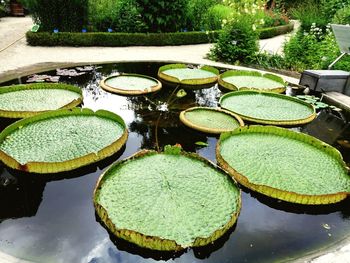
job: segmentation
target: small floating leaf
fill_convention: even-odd
[[[187,93],[184,89],[180,89],[177,93],[176,96],[179,98],[185,97],[187,94]]]
[[[210,144],[200,141],[194,143],[199,146],[204,146],[205,147],[209,145]]]

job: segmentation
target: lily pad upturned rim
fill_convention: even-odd
[[[229,70],[219,75],[218,80],[219,85],[222,87],[232,91],[243,90],[251,90],[262,91],[261,89],[249,87],[243,87],[239,88],[235,86],[235,85],[224,80],[225,77],[238,76],[246,76],[261,77],[266,78],[270,80],[272,80],[281,84],[281,87],[266,89],[262,90],[265,91],[276,93],[281,93],[285,92],[286,88],[286,84],[284,80],[280,77],[276,75],[268,73],[261,73],[257,71],[239,70]]]
[[[254,184],[249,181],[249,179],[237,171],[227,163],[221,155],[220,151],[221,149],[221,143],[228,138],[235,135],[243,133],[264,133],[273,134],[301,141],[309,144],[325,152],[340,162],[349,175],[349,169],[346,165],[339,151],[335,148],[316,138],[306,134],[292,131],[284,128],[272,126],[251,125],[235,129],[234,131],[225,133],[221,135],[216,147],[216,156],[218,164],[222,168],[235,178],[236,181],[247,188],[267,196],[288,202],[306,205],[320,205],[336,203],[346,199],[350,194],[346,192],[340,192],[332,194],[316,195],[304,195],[293,192],[285,191],[265,185]]]
[[[223,113],[228,115],[237,121],[240,127],[244,126],[244,123],[240,116],[234,113],[224,109],[219,108],[203,107],[192,107],[181,112],[179,117],[182,123],[191,128],[202,132],[213,134],[220,134],[224,132],[231,131],[226,129],[225,130],[221,129],[216,129],[197,125],[189,121],[186,117],[186,113],[190,111],[203,110],[213,111]]]
[[[59,83],[35,83],[31,84],[23,84],[8,86],[0,87],[0,95],[6,93],[20,91],[24,90],[45,89],[55,89],[68,90],[79,94],[79,98],[74,100],[67,104],[61,107],[60,109],[70,109],[75,107],[81,104],[83,100],[82,94],[82,90],[78,87],[72,85]],[[37,111],[12,111],[4,110],[0,109],[0,118],[22,118],[31,117],[43,113],[50,111],[51,110]],[[28,103],[32,103],[29,100]]]
[[[110,76],[104,79],[100,82],[100,86],[105,90],[112,93],[123,95],[141,95],[151,93],[158,91],[162,88],[162,85],[160,81],[152,77],[145,75],[129,73],[122,73],[122,74]],[[148,88],[145,90],[128,90],[121,88],[109,86],[106,82],[110,79],[115,78],[121,77],[123,76],[138,77],[148,79],[156,82],[157,84]]]
[[[58,117],[75,115],[82,116],[95,116],[112,120],[117,122],[124,127],[124,132],[120,138],[114,142],[96,153],[92,153],[63,162],[29,162],[23,165],[13,158],[1,150],[0,151],[0,160],[7,166],[13,169],[31,173],[45,174],[48,173],[58,173],[72,170],[94,163],[110,156],[119,151],[127,141],[128,133],[124,120],[117,114],[104,110],[99,110],[95,112],[93,110],[86,108],[75,108],[71,109],[64,109],[51,111],[20,120],[12,124],[3,130],[0,134],[0,143],[15,130],[26,125],[39,121]]]
[[[213,67],[209,66],[206,65],[199,68],[197,69],[199,69],[210,72],[216,74],[216,76],[214,77],[210,77],[198,79],[187,79],[181,80],[176,77],[165,74],[164,71],[171,69],[179,69],[188,68],[188,66],[184,64],[166,64],[168,65],[161,66],[158,71],[158,77],[162,80],[169,84],[178,84],[182,85],[186,87],[205,86],[214,84],[218,81],[219,70]]]
[[[276,125],[289,126],[303,125],[308,123],[314,120],[317,116],[316,111],[314,106],[308,103],[297,98],[281,94],[251,90],[244,90],[242,91],[235,91],[227,93],[220,97],[219,103],[221,107],[238,115],[244,120],[260,124]],[[260,94],[266,96],[278,97],[279,98],[284,99],[298,103],[308,107],[308,108],[312,109],[312,114],[306,118],[291,120],[271,120],[256,118],[240,114],[240,113],[232,111],[222,106],[222,101],[226,98],[232,96],[237,96],[245,94]]]
[[[93,198],[94,207],[101,220],[111,233],[120,238],[144,248],[162,251],[180,251],[187,248],[180,245],[174,240],[165,239],[155,236],[148,236],[136,231],[125,229],[118,229],[109,218],[108,213],[105,208],[98,203],[96,199],[103,184],[111,172],[112,172],[120,165],[138,158],[141,158],[145,156],[159,154],[157,151],[151,150],[142,150],[123,160],[118,161],[110,166],[99,178],[94,189]],[[242,203],[241,198],[241,190],[237,187],[239,194],[237,205],[237,209],[231,216],[230,220],[223,226],[212,233],[209,237],[205,238],[197,237],[190,247],[196,247],[208,245],[218,239],[232,227],[236,222],[240,212]],[[182,151],[178,154],[199,160],[227,175],[236,185],[236,182],[227,172],[211,162],[195,153],[189,153]]]

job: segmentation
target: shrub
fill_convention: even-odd
[[[202,27],[206,30],[218,30],[222,28],[222,24],[224,20],[229,20],[233,18],[234,14],[234,10],[231,8],[227,6],[219,4],[218,4],[209,8],[205,14],[202,19]]]
[[[272,37],[288,33],[292,31],[294,27],[294,25],[293,23],[289,23],[289,24],[275,27],[261,28],[258,29],[259,34],[259,38],[262,39],[272,38]]]
[[[350,5],[348,6],[338,10],[335,14],[332,20],[333,23],[338,24],[350,24]]]
[[[308,69],[326,69],[340,54],[339,48],[336,42],[333,34],[328,25],[325,30],[319,28],[315,25],[313,25],[309,33],[305,32],[305,33],[300,32],[293,37],[291,39],[284,47],[285,60],[287,64],[292,70],[301,71]],[[337,69],[350,70],[350,58],[344,58],[334,66]]]
[[[239,19],[235,19],[230,22],[225,26],[220,34],[217,42],[214,46],[210,52],[210,57],[219,60],[225,61],[231,63],[236,63],[237,61],[245,63],[248,63],[253,60],[253,58],[258,50],[258,32],[254,28],[254,19],[247,14],[239,17]]]
[[[83,27],[87,26],[88,8],[88,0],[69,0],[71,1],[63,0],[22,0],[22,2],[27,9],[29,9],[33,16],[35,23],[40,24],[41,30],[46,31],[51,31],[57,29],[60,31],[67,31],[71,32],[76,31],[81,31]]]
[[[76,33],[66,32],[58,33],[42,32],[34,33],[29,31],[26,35],[27,41],[29,45],[38,46],[38,45],[43,46],[153,46],[176,45],[199,44],[213,42],[217,39],[218,31],[206,32],[193,32],[153,33],[111,33],[103,32],[81,33]]]
[[[92,30],[95,31],[106,32],[109,28],[117,32],[146,32],[147,28],[145,24],[141,21],[141,16],[137,7],[135,0],[97,0],[99,1],[89,0],[89,20],[92,26]]]
[[[147,27],[149,32],[176,32],[184,26],[185,20],[185,11],[187,0],[174,0],[170,2],[163,0],[135,0],[138,6],[142,21]]]
[[[221,2],[220,0],[189,0],[186,7],[186,23],[189,28],[193,30],[203,30],[204,28],[203,21],[206,14],[211,7]]]
[[[342,9],[347,6],[350,5],[350,0],[321,0],[322,13],[327,19],[330,22],[338,10]]]
[[[303,4],[299,6],[295,9],[291,11],[293,16],[301,22],[301,30],[304,31],[309,31],[313,23],[314,24],[322,29],[326,29],[325,28],[328,23],[327,17],[322,14],[322,12],[320,12],[320,8],[316,0],[311,0],[313,1],[307,1]]]

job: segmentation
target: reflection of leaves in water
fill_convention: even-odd
[[[196,90],[195,92],[195,96],[196,102],[199,106],[213,107],[217,107],[219,99],[222,94],[220,90],[216,87],[218,86],[216,84],[214,87],[207,89]]]
[[[83,92],[83,97],[90,97],[95,101],[96,101],[101,98],[107,97],[108,95],[109,94],[102,89],[101,89],[99,84],[100,82],[104,77],[101,73],[96,72],[94,75],[94,79],[93,77],[89,82],[84,85]]]
[[[46,183],[46,182],[34,178],[29,176],[29,177],[14,176],[10,174],[5,170],[0,175],[1,186],[0,184],[0,222],[9,219],[35,216],[38,210],[40,204],[42,200],[42,196]]]

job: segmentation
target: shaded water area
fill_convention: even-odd
[[[88,262],[92,263],[113,262],[151,262],[158,260],[173,262],[258,262],[285,261],[331,245],[347,237],[350,232],[350,198],[336,205],[315,207],[290,204],[268,198],[242,188],[242,209],[237,223],[227,234],[211,245],[197,249],[189,249],[180,253],[161,253],[143,249],[111,236],[96,217],[92,201],[92,195],[95,184],[100,174],[114,161],[128,157],[141,149],[155,149],[166,145],[179,143],[187,151],[195,152],[215,162],[215,146],[218,138],[189,129],[180,123],[178,116],[181,110],[197,105],[214,107],[222,93],[216,86],[206,89],[187,92],[187,96],[173,99],[167,103],[174,89],[166,86],[156,94],[135,97],[119,96],[108,93],[99,88],[99,82],[102,78],[119,72],[144,74],[155,77],[160,63],[130,63],[126,64],[113,64],[95,68],[92,72],[76,77],[61,77],[61,81],[82,87],[84,98],[84,107],[109,110],[122,116],[128,126],[129,138],[125,147],[121,152],[97,164],[67,173],[55,175],[43,176],[25,174],[11,171],[0,165],[0,251],[21,258],[38,262]],[[350,129],[342,119],[330,112],[323,110],[312,124],[292,129],[310,134],[337,147],[342,153],[346,162],[350,165]],[[9,123],[5,120],[1,120],[0,131]],[[195,142],[206,142],[208,147],[196,146]],[[54,75],[56,71],[44,73]],[[25,82],[27,78],[23,78],[19,81]]]

